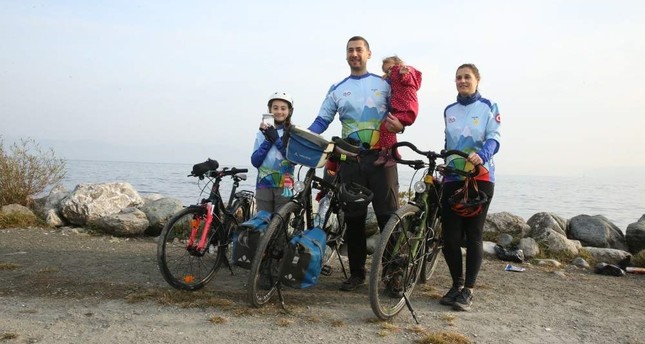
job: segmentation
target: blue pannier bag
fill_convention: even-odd
[[[325,253],[326,245],[326,233],[318,226],[297,235],[291,239],[290,244],[285,256],[280,275],[282,284],[295,288],[308,288],[317,284],[322,267],[322,261]]]
[[[232,239],[233,247],[232,257],[233,261],[232,263],[238,266],[249,270],[259,241],[262,235],[266,230],[271,219],[271,213],[267,211],[261,210],[252,218],[239,225],[237,229],[234,231]]]

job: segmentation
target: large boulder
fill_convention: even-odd
[[[62,201],[61,206],[61,213],[68,222],[75,225],[83,226],[104,216],[119,213],[122,209],[143,204],[143,200],[139,194],[130,183],[122,182],[116,182],[114,183],[92,184],[81,184],[76,187],[69,196]]]
[[[645,249],[645,214],[636,222],[631,224],[627,227],[625,236],[627,245],[631,253],[635,254]]]
[[[542,235],[534,238],[536,241],[544,247],[546,252],[559,256],[563,255],[573,257],[578,255],[580,246],[579,242],[567,239],[566,236],[554,230],[549,228],[544,231]]]
[[[141,236],[149,226],[149,222],[144,212],[134,207],[128,207],[119,212],[119,213],[107,215],[91,221],[90,224],[93,228],[103,233],[118,236],[128,237],[135,236]]]
[[[628,252],[622,250],[607,248],[587,247],[583,247],[580,251],[585,251],[589,253],[594,259],[597,263],[618,264],[622,262],[631,260],[632,255]]]
[[[172,198],[161,198],[147,202],[139,208],[146,216],[149,222],[149,226],[145,232],[146,235],[157,236],[161,233],[161,231],[169,219],[175,214],[184,208],[180,199]]]
[[[490,236],[491,234],[496,238],[499,234],[503,234],[505,233],[519,239],[527,235],[530,231],[530,227],[523,219],[523,218],[508,212],[501,212],[499,213],[493,213],[488,215],[485,221],[484,230],[485,236]]]
[[[628,251],[624,235],[617,226],[612,223],[605,217],[601,215],[590,216],[588,215],[579,215],[570,219],[567,235],[570,239],[579,240],[583,246],[587,246],[605,248],[613,248],[625,251]]]
[[[542,235],[546,229],[551,229],[554,231],[566,236],[567,220],[555,214],[547,212],[539,212],[530,217],[527,221],[527,224],[531,227],[530,236],[535,237]]]

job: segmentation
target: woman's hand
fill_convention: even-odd
[[[474,165],[479,165],[483,163],[483,161],[482,159],[477,153],[473,152],[471,153],[470,153],[467,159],[470,162]]]
[[[266,130],[267,127],[268,129],[268,125],[263,121],[260,123],[259,130],[262,131]]]

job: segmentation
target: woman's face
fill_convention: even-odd
[[[469,96],[475,93],[479,82],[471,69],[467,67],[465,67],[457,70],[455,81],[457,90],[460,96]]]
[[[270,111],[274,118],[275,123],[281,124],[286,120],[289,115],[289,103],[285,101],[276,99],[272,101]]]

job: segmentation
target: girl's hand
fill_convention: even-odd
[[[268,125],[263,121],[260,123],[259,130],[263,131],[267,129],[265,128],[268,128]]]
[[[471,153],[470,153],[467,159],[470,162],[474,165],[479,165],[483,163],[483,161],[482,159],[477,153],[473,152]]]

